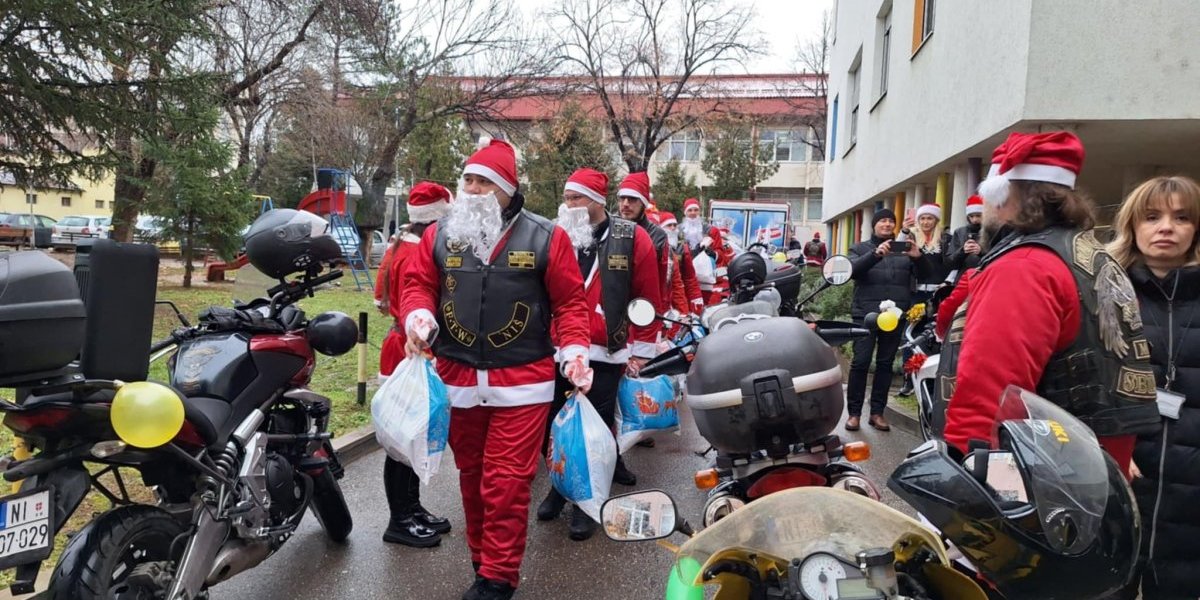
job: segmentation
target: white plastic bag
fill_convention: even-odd
[[[376,431],[376,438],[389,457],[411,466],[422,482],[427,485],[432,475],[438,472],[449,434],[450,405],[446,388],[428,359],[423,356],[405,358],[372,398],[371,409]]]
[[[617,459],[617,448],[611,431],[583,393],[575,393],[567,402],[555,417],[551,429],[551,441],[547,459],[552,484],[566,499],[575,504],[596,522],[600,522],[600,508],[608,498]]]

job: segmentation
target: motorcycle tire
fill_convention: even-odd
[[[335,542],[344,542],[349,536],[353,528],[353,520],[339,484],[331,470],[327,468],[322,470],[320,474],[313,477],[313,491],[310,507],[329,538]]]
[[[175,540],[185,532],[185,525],[160,508],[147,505],[130,505],[112,509],[87,525],[69,541],[52,574],[47,596],[51,600],[106,600],[117,596],[135,598],[156,598],[155,590],[131,588],[126,578],[137,564],[171,560],[172,545],[180,553],[185,544],[174,545]]]

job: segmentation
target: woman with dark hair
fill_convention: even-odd
[[[1130,192],[1117,215],[1114,227],[1116,236],[1108,251],[1128,271],[1136,291],[1159,392],[1163,429],[1155,434],[1140,436],[1134,450],[1134,487],[1143,524],[1143,558],[1147,564],[1141,581],[1143,599],[1200,598],[1200,539],[1194,533],[1200,529],[1200,447],[1200,331],[1200,319],[1195,318],[1200,310],[1200,244],[1195,231],[1200,218],[1200,186],[1188,177],[1154,177]]]
[[[436,546],[441,542],[441,535],[451,531],[451,525],[447,519],[433,515],[420,504],[420,480],[409,465],[387,457],[384,472],[384,485],[391,514],[388,526],[383,536],[384,541],[422,548]],[[422,182],[415,185],[409,193],[408,210],[411,223],[407,230],[401,230],[381,268],[379,285],[383,290],[386,309],[398,323],[403,315],[400,311],[400,300],[408,259],[416,250],[426,227],[448,214],[451,195],[448,189],[434,183]],[[380,364],[380,380],[389,377],[403,358],[406,338],[398,324],[389,330],[381,349]]]

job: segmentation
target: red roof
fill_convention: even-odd
[[[792,116],[814,112],[826,102],[823,98],[736,98],[717,100],[706,98],[680,98],[672,112],[676,114],[702,113],[717,109],[732,113],[765,117],[777,117]],[[569,95],[547,96],[534,96],[498,102],[493,108],[501,120],[512,121],[535,121],[551,119],[560,112],[565,102],[572,101],[579,103],[586,113],[597,118],[602,117],[604,112],[598,96],[589,92]],[[613,97],[617,111],[621,112],[620,100]]]

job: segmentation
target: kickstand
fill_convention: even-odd
[[[702,451],[694,451],[694,454],[701,458],[705,457],[715,449],[711,444],[706,450]]]

